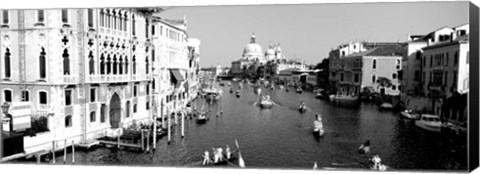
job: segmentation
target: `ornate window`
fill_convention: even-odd
[[[12,100],[12,91],[10,90],[4,90],[4,102],[10,102],[11,104]]]
[[[5,25],[9,25],[9,11],[7,10],[2,10],[2,21],[1,19],[2,23],[1,22],[2,26]]]
[[[96,120],[96,113],[97,112],[93,111],[91,112],[90,113],[90,122],[95,122]]]
[[[88,59],[89,57],[89,74],[95,74],[95,68],[94,64],[95,66],[94,60],[93,53],[91,50],[89,53]]]
[[[39,71],[40,79],[45,79],[46,77],[46,55],[44,47],[42,47],[41,50],[39,58]]]
[[[128,56],[125,56],[125,63],[124,61],[125,67],[125,74],[128,74],[128,68],[129,70],[128,64],[129,60],[128,62]]]
[[[132,63],[133,74],[136,74],[136,60],[135,56],[133,56]]]
[[[113,74],[117,74],[117,71],[118,67],[117,69],[118,64],[116,55],[114,55],[113,58],[113,64],[112,62],[113,66]]]
[[[72,127],[72,116],[71,115],[67,115],[65,118],[65,126],[66,128],[71,127]]]
[[[135,26],[136,28],[135,24],[136,26],[135,22],[136,23],[135,19],[135,15],[132,15],[132,35],[136,36],[135,35]]]
[[[68,23],[69,22],[68,17],[68,9],[62,9],[61,12],[62,22],[64,23]]]
[[[9,48],[6,48],[5,55],[4,55],[5,71],[5,78],[10,78],[11,76],[10,60],[10,56],[11,54]]]
[[[145,64],[146,68],[145,71],[147,75],[149,72],[149,66],[148,55],[145,60]]]
[[[111,59],[110,55],[107,55],[107,63],[106,61],[107,74],[111,74]]]
[[[100,116],[100,122],[103,123],[105,122],[106,112],[106,106],[107,105],[103,104],[101,105],[101,109],[100,113],[101,111]]]
[[[21,91],[21,96],[22,94],[21,98],[22,96],[21,101],[24,102],[28,102],[29,100],[29,91],[25,90]]]
[[[40,23],[44,23],[45,19],[45,11],[43,10],[37,10],[37,22]]]
[[[63,74],[66,75],[70,75],[70,69],[69,54],[67,49],[64,49],[62,56],[63,58]]]
[[[94,22],[93,17],[94,19],[93,14],[93,9],[88,9],[87,12],[88,17],[87,15],[88,21],[88,27],[94,27]]]
[[[106,63],[105,65],[105,59],[104,54],[101,54],[100,61],[100,74],[103,74],[101,75],[105,74],[105,67]]]
[[[42,104],[48,104],[48,101],[47,92],[43,91],[39,91],[39,103]]]
[[[130,101],[127,101],[126,104],[126,116],[127,118],[130,117]]]
[[[70,89],[66,90],[65,91],[65,105],[68,106],[72,104],[72,90]]]
[[[96,102],[96,88],[91,88],[90,91],[90,102]]]
[[[118,74],[122,75],[123,73],[123,61],[122,56],[119,57],[118,70]]]

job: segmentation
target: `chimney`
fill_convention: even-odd
[[[451,41],[455,40],[457,36],[457,31],[453,32],[451,34]]]
[[[430,46],[431,44],[431,38],[428,38],[427,41],[427,46]]]
[[[410,32],[407,36],[407,41],[412,41],[411,35]]]

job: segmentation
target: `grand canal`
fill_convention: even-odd
[[[185,138],[180,138],[180,126],[176,126],[171,143],[167,145],[167,136],[157,141],[156,151],[148,153],[99,147],[85,151],[76,152],[76,164],[99,165],[137,165],[160,166],[191,166],[198,165],[202,159],[202,155],[205,150],[211,151],[212,147],[228,145],[235,149],[235,139],[238,140],[246,166],[253,168],[280,168],[311,169],[316,160],[319,167],[352,168],[366,168],[366,163],[371,154],[367,156],[357,153],[358,146],[366,140],[370,140],[372,154],[379,154],[383,163],[395,169],[466,169],[467,163],[465,158],[467,154],[465,146],[454,145],[450,140],[441,134],[427,132],[416,127],[413,122],[401,118],[398,113],[378,111],[377,106],[372,104],[362,104],[357,107],[346,107],[332,104],[327,101],[315,99],[314,94],[309,92],[299,94],[292,91],[263,89],[264,93],[269,95],[278,105],[270,109],[261,109],[254,105],[258,97],[251,86],[244,84],[239,98],[229,92],[229,86],[223,87],[223,95],[222,104],[214,104],[209,121],[205,124],[199,125],[193,120],[186,120]],[[326,128],[326,135],[321,138],[315,138],[312,133],[311,128],[315,113],[320,113],[323,117],[323,121]],[[310,109],[302,115],[296,108],[301,101],[305,101]],[[216,114],[221,107],[223,114],[217,117]],[[237,90],[238,84],[233,83],[232,87]],[[56,161],[62,161],[61,155]],[[234,167],[234,165],[228,165],[222,167]],[[204,101],[197,101],[199,106]],[[238,164],[237,160],[232,162]]]

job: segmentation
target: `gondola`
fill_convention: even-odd
[[[203,166],[211,166],[222,165],[226,165],[230,162],[236,159],[237,159],[237,154],[238,150],[237,150],[233,152],[232,151],[230,158],[228,159],[227,160],[226,155],[223,155],[223,159],[219,161],[215,162],[217,163],[213,162],[205,165]]]
[[[298,107],[299,112],[303,113],[306,112],[307,109],[305,105],[300,105],[299,108]]]
[[[297,93],[302,93],[303,91],[301,87],[298,87],[296,90]]]

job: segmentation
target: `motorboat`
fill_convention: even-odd
[[[205,95],[205,96],[208,102],[209,101],[216,101],[220,99],[221,97],[221,92],[222,91],[213,89],[209,89],[204,91]]]
[[[301,87],[298,87],[296,90],[297,93],[302,93],[303,91]]]
[[[331,101],[340,102],[354,102],[358,101],[359,97],[358,95],[330,95],[329,97]]]
[[[258,87],[254,89],[254,91],[256,94],[260,94],[261,93],[261,89],[262,88]]]
[[[196,122],[197,120],[197,123],[201,124],[206,123],[206,122],[208,119],[207,115],[205,114],[207,113],[200,113],[198,116]]]
[[[316,93],[316,94],[315,98],[320,99],[325,99],[325,95],[324,95],[320,92]]]
[[[237,78],[233,78],[232,81],[235,82],[240,80]]]
[[[389,110],[393,109],[393,105],[389,103],[382,103],[379,107],[380,110]]]
[[[442,124],[439,117],[437,115],[425,114],[420,114],[420,119],[419,119],[415,121],[415,125],[425,130],[435,132],[440,132],[442,125]]]
[[[403,112],[402,110],[400,114],[404,117],[409,119],[413,119],[415,120],[419,119],[419,116],[421,116],[417,113],[415,113],[411,110],[404,110]]]
[[[240,96],[240,90],[237,90],[236,93],[237,98],[241,97]]]

